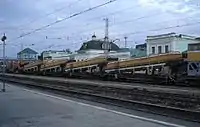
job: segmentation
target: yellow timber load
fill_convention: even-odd
[[[68,62],[68,60],[46,60],[48,61],[44,61],[44,63],[41,67],[41,69],[52,68],[50,67],[55,67],[59,66]]]
[[[192,43],[194,44],[189,44],[188,47],[188,52],[187,55],[188,53],[187,60],[187,61],[194,62],[200,62],[200,43]]]
[[[30,71],[34,72],[35,71],[39,71],[38,65],[39,66],[43,64],[43,61],[39,61],[41,60],[37,61],[32,63],[30,63],[24,66],[24,71]]]
[[[170,62],[182,60],[182,55],[179,53],[167,53],[169,54],[164,54],[156,55],[148,57],[145,57],[128,60],[115,62],[113,62],[108,64],[106,68],[106,70],[116,69],[125,68],[134,67],[141,66],[150,65],[164,63],[168,63]]]
[[[98,58],[88,59],[90,60],[79,61],[71,63],[69,63],[66,65],[66,69],[79,68],[89,66],[98,64],[107,63],[108,62],[107,58],[103,58],[99,57]]]

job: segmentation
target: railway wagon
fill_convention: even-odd
[[[66,65],[66,69],[72,69],[73,68],[74,69],[83,67],[90,66],[103,63],[107,62],[107,59],[102,57],[103,58],[94,58],[89,60],[79,61],[71,63],[69,63]]]
[[[98,76],[102,74],[103,73],[102,71],[105,66],[110,62],[112,61],[116,61],[119,59],[115,58],[99,57],[95,57],[97,58],[89,59],[91,60],[78,61],[66,64],[65,70],[68,76],[77,76],[81,77],[88,76],[95,76],[99,75]],[[86,74],[88,75],[85,75]]]
[[[39,61],[41,60],[34,62],[35,63],[30,63],[26,65],[24,65],[23,70],[23,72],[30,73],[30,74],[33,73],[38,73],[40,70],[40,68],[43,63],[43,61]]]
[[[108,64],[105,68],[105,71],[109,73],[113,73],[113,71],[116,72],[116,71],[120,74],[122,72],[132,72],[131,74],[138,71],[144,71],[149,75],[155,74],[154,72],[159,69],[159,71],[164,70],[164,66],[165,67],[170,64],[170,65],[183,60],[182,55],[180,53],[176,52],[171,52],[171,53],[156,55],[148,57],[138,58],[129,60],[113,62]]]
[[[64,74],[66,64],[72,62],[76,61],[74,60],[48,60],[44,62],[41,66],[40,73],[41,71],[42,75],[49,75],[60,76]]]
[[[200,77],[200,43],[195,43],[193,44],[189,44],[188,47],[187,58],[188,64],[188,68],[187,72],[188,76],[193,76]]]
[[[71,62],[75,62],[71,60],[47,60],[41,61],[39,60],[33,63],[30,63],[24,66],[23,69],[23,73],[30,74],[45,75],[57,75],[57,74],[61,75],[63,74],[60,74],[64,72],[64,68],[66,64],[66,63]]]
[[[60,75],[71,77],[94,78],[98,77],[99,78],[116,80],[120,79],[129,79],[134,80],[138,77],[140,81],[149,78],[153,79],[155,82],[158,79],[164,80],[162,78],[166,79],[166,83],[173,81],[174,83],[178,79],[182,80],[188,79],[193,76],[196,79],[200,79],[200,43],[194,44],[188,44],[188,50],[185,54],[177,52],[171,52],[163,54],[148,56],[150,57],[145,57],[126,60],[120,61],[116,58],[102,57],[98,57],[91,59],[82,61],[68,60],[53,60],[39,61],[25,65],[23,69],[25,73],[31,73],[33,74],[38,73],[43,75],[47,75],[62,76]]]

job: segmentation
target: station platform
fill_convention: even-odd
[[[96,106],[89,104],[68,99],[53,95],[44,93],[40,91],[27,89],[23,87],[14,86],[9,84],[6,89],[6,92],[0,92],[0,127],[148,127],[163,127],[167,126],[176,127],[183,127],[182,125],[165,122],[153,119],[149,119],[144,117],[136,116],[132,114],[128,114],[118,111]]]

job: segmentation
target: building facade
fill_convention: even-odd
[[[167,33],[169,34],[165,34],[153,36],[147,36],[146,43],[147,41],[147,55],[159,54],[171,52],[179,52],[181,53],[187,50],[188,48],[188,44],[192,43],[196,43],[200,42],[195,38],[197,37],[180,34],[172,33]]]
[[[50,51],[45,51],[41,53],[41,56],[43,60],[50,59],[50,60],[65,59],[71,59],[71,57],[72,53],[68,50],[56,50],[58,51],[54,50],[48,50]]]
[[[28,61],[32,61],[37,60],[37,54],[39,54],[35,51],[29,48],[26,48],[24,49],[18,53],[17,52],[17,56],[18,60]]]
[[[147,56],[147,44],[145,43],[143,44],[136,45],[136,48],[132,49],[130,49],[131,53],[131,57],[134,58],[138,58]]]
[[[115,58],[120,58],[118,59],[122,60],[130,58],[130,52],[129,50],[125,50],[118,47],[115,43],[111,42],[107,42],[109,43],[109,51],[106,55],[105,45],[106,42],[105,41],[96,39],[96,37],[97,36],[93,35],[91,40],[82,44],[81,48],[74,54],[73,53],[73,57],[76,61],[80,61],[89,59],[97,57],[105,57],[107,54],[107,56]]]

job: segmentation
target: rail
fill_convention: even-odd
[[[106,103],[110,103],[116,105],[124,106],[130,108],[156,113],[156,114],[169,115],[175,117],[179,117],[177,118],[184,116],[183,120],[184,119],[188,119],[194,121],[200,122],[200,110],[199,105],[200,100],[199,96],[186,96],[175,94],[164,93],[148,91],[148,89],[129,89],[122,87],[121,88],[113,86],[101,86],[96,84],[94,85],[88,83],[88,84],[73,82],[75,83],[65,81],[63,80],[50,80],[43,78],[39,79],[29,76],[19,76],[15,75],[9,76],[7,75],[5,78],[7,81],[16,83],[25,84],[29,86],[33,86],[38,87],[45,89],[48,89],[60,91],[65,92],[63,93],[68,94],[79,97],[83,97],[88,98],[88,96],[93,99],[91,100],[96,100],[101,101],[101,99],[106,100],[107,100]],[[98,98],[99,99],[94,99],[94,98]]]

